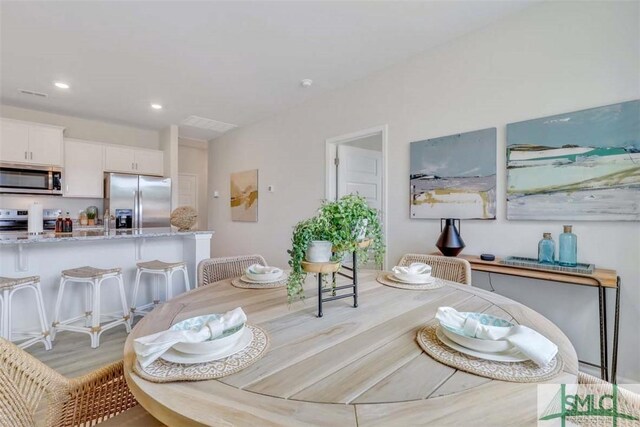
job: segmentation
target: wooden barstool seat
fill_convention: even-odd
[[[173,296],[173,288],[172,277],[175,272],[180,271],[183,273],[186,293],[190,290],[190,284],[185,261],[171,262],[165,262],[158,260],[151,260],[137,263],[137,271],[131,301],[130,314],[132,321],[135,315],[144,316],[151,309],[160,303],[159,277],[165,277],[165,296],[166,300],[170,300]],[[137,301],[142,274],[150,274],[154,276],[153,287],[153,301],[144,305],[138,306]]]
[[[121,269],[115,268],[102,269],[88,266],[76,268],[62,271],[56,304],[54,320],[52,326],[52,340],[55,339],[56,332],[62,330],[85,333],[89,334],[91,338],[91,347],[96,349],[99,345],[99,340],[101,333],[123,323],[128,333],[131,329],[129,312],[126,299]],[[69,283],[77,283],[85,285],[85,314],[61,321],[60,319],[63,296],[65,288]],[[118,284],[119,294],[122,306],[122,316],[106,316],[101,314],[101,286],[103,282],[113,278]],[[74,322],[85,319],[85,326],[72,325]],[[103,317],[108,318],[109,322],[105,324],[100,323]]]
[[[0,277],[0,304],[2,315],[0,318],[0,336],[10,341],[13,341],[12,323],[12,298],[15,293],[21,290],[28,289],[32,290],[35,297],[35,305],[39,316],[40,328],[40,332],[29,332],[19,333],[30,338],[19,343],[19,348],[25,348],[38,342],[42,342],[48,351],[52,348],[50,333],[46,316],[40,284],[40,276],[30,276],[18,278]]]

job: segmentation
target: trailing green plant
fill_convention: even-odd
[[[95,219],[96,215],[97,214],[93,211],[90,210],[86,212],[87,218],[87,219],[91,220]]]
[[[332,243],[334,250],[332,261],[342,260],[345,253],[357,251],[358,259],[360,264],[366,263],[371,252],[377,265],[381,266],[385,250],[382,238],[382,232],[378,211],[368,206],[365,198],[358,195],[347,195],[334,202],[325,201],[320,208],[317,215],[309,219],[299,222],[294,228],[292,239],[292,246],[288,253],[290,257],[289,264],[291,268],[287,285],[288,296],[290,302],[304,298],[303,284],[307,274],[302,270],[302,262],[305,257],[306,251],[311,241],[316,240],[326,240]],[[361,234],[364,240],[370,240],[368,247],[360,247],[358,238]]]

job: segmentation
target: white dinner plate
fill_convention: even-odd
[[[280,276],[274,279],[263,281],[256,280],[248,278],[245,273],[242,275],[240,279],[244,282],[248,283],[261,284],[265,284],[274,283],[282,280],[285,276],[284,271]]]
[[[397,277],[395,274],[390,274],[390,278],[394,281],[396,281],[400,283],[412,285],[419,285],[430,284],[434,282],[435,281],[435,277],[431,276],[427,279],[420,279],[416,281],[411,281]]]
[[[253,334],[250,328],[245,327],[242,337],[239,340],[233,347],[224,349],[208,354],[189,354],[180,352],[172,348],[165,352],[161,357],[163,359],[169,362],[185,364],[192,364],[209,362],[225,358],[243,350],[250,344],[253,338]]]
[[[502,362],[520,362],[530,360],[527,357],[514,348],[507,351],[494,353],[485,353],[467,348],[456,343],[455,343],[442,333],[440,325],[436,330],[436,335],[439,340],[446,345],[451,348],[462,353],[475,357],[487,360]]]

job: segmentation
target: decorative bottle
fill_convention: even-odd
[[[552,238],[550,233],[543,233],[543,239],[540,240],[538,246],[538,262],[544,264],[555,264],[555,243]]]
[[[561,266],[574,267],[577,265],[577,236],[572,233],[572,225],[564,225],[564,231],[559,237],[559,263]]]

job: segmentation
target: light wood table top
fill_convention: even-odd
[[[285,288],[259,290],[234,288],[227,280],[194,290],[158,307],[140,321],[129,336],[125,346],[125,376],[134,395],[147,411],[167,425],[236,425],[240,426],[299,425],[356,426],[433,424],[519,425],[536,424],[537,387],[535,383],[516,383],[497,381],[459,371],[437,362],[424,353],[415,341],[416,332],[434,317],[439,306],[452,306],[459,310],[488,312],[533,327],[556,343],[565,362],[564,371],[550,382],[575,383],[578,363],[575,351],[568,339],[553,323],[534,311],[507,298],[468,286],[451,283],[443,288],[432,290],[405,290],[384,286],[375,281],[375,272],[362,271],[360,275],[360,306],[354,309],[349,302],[341,300],[326,304],[324,318],[317,318],[315,312],[317,293],[311,280],[306,288],[307,301],[288,306]],[[239,306],[246,312],[250,323],[261,326],[268,333],[271,345],[264,357],[240,372],[217,380],[158,384],[143,380],[131,371],[136,358],[131,345],[135,338],[162,330],[179,321],[202,314],[225,312]]]
[[[595,268],[592,274],[585,274],[562,271],[531,268],[502,264],[498,257],[493,261],[484,261],[479,256],[473,255],[458,255],[459,258],[463,258],[470,262],[472,270],[480,271],[490,273],[495,273],[528,278],[589,286],[600,286],[612,288],[617,288],[617,272],[611,269]]]

